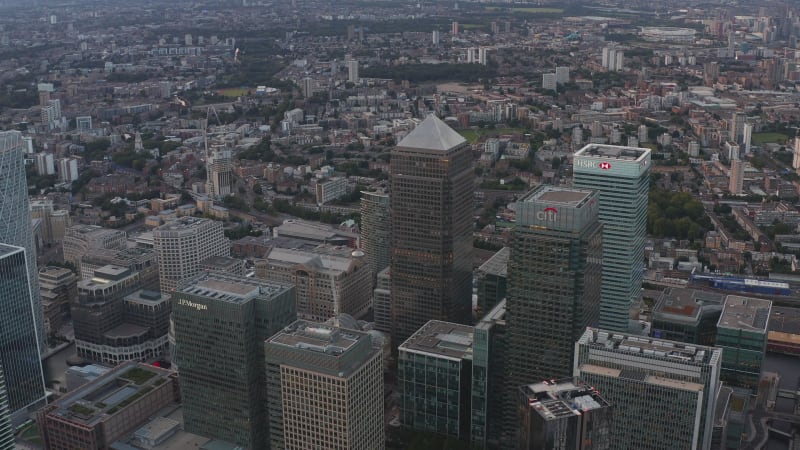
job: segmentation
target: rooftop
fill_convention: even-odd
[[[556,381],[547,381],[520,387],[521,391],[528,398],[528,405],[532,408],[546,420],[551,420],[564,417],[579,415],[587,411],[608,407],[609,403],[593,388],[572,379]]]
[[[593,144],[589,144],[576,152],[575,156],[606,158],[621,160],[638,161],[644,158],[650,153],[650,149],[642,148],[628,147],[611,145]]]
[[[177,287],[176,291],[182,293],[226,302],[241,303],[258,296],[275,297],[291,287],[273,282],[215,272],[202,272],[198,275],[184,281]]]
[[[589,345],[594,348],[601,348],[615,352],[637,354],[647,358],[667,360],[690,365],[705,364],[710,362],[713,354],[722,351],[716,348],[687,344],[679,342],[641,336],[610,332],[589,327],[580,339],[579,344]]]
[[[169,222],[156,228],[154,232],[176,231],[191,230],[200,225],[214,221],[209,219],[189,216],[183,216]]]
[[[174,372],[145,364],[132,362],[126,362],[99,377],[95,380],[76,389],[66,394],[50,405],[54,408],[48,415],[54,415],[89,426],[94,426],[109,416],[118,412],[146,393],[152,391],[154,387],[163,384]]]
[[[498,251],[488,260],[478,268],[478,272],[502,277],[506,277],[507,275],[508,262],[510,258],[510,247],[504,247]]]
[[[552,186],[543,186],[545,185],[533,190],[527,195],[520,200],[523,202],[537,202],[554,203],[576,207],[594,195],[592,190],[572,188]]]
[[[268,340],[268,343],[282,345],[312,352],[336,355],[344,354],[361,340],[367,338],[368,334],[352,330],[339,328],[331,325],[300,320],[283,329]]]
[[[795,308],[774,306],[772,309],[772,313],[769,322],[769,328],[770,332],[779,332],[796,335],[800,335],[800,310]]]
[[[137,290],[137,291],[125,297],[124,301],[149,305],[155,305],[169,301],[171,296],[157,291],[147,290]]]
[[[718,328],[725,328],[766,333],[772,302],[768,300],[738,296],[739,295],[728,295],[725,301],[722,313],[718,323]]]
[[[399,346],[399,350],[430,355],[455,360],[472,359],[472,349],[474,328],[470,326],[434,320],[430,320],[403,343]]]
[[[465,138],[458,133],[433,114],[431,114],[404,138],[397,145],[397,147],[443,151],[448,151],[467,142]]]
[[[654,316],[668,317],[676,319],[690,319],[695,320],[699,318],[702,309],[710,309],[721,310],[725,295],[713,292],[682,288],[671,287],[663,291],[653,311]]]

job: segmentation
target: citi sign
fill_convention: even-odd
[[[597,167],[603,170],[608,170],[612,168],[611,163],[605,161],[598,163],[594,161],[590,160],[585,160],[581,159],[575,161],[575,166],[583,168],[592,168]]]
[[[541,211],[538,211],[536,215],[536,219],[540,221],[550,222],[554,222],[556,220],[558,212],[556,208],[548,207]]]

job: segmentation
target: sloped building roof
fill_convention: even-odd
[[[447,151],[452,149],[466,142],[465,138],[459,134],[433,114],[431,114],[404,138],[400,142],[397,146],[400,147],[432,150]]]

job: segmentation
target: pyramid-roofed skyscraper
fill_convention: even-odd
[[[422,122],[393,149],[391,156],[391,218],[392,222],[391,301],[393,324],[392,337],[394,345],[398,345],[431,319],[464,323],[471,319],[472,265],[472,203],[474,187],[474,174],[470,149],[464,138],[432,114]]]

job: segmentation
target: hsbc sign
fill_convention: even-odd
[[[585,168],[599,168],[603,170],[608,170],[612,168],[612,164],[606,161],[598,162],[592,160],[578,159],[574,163],[574,167]]]

